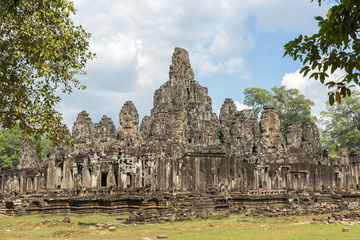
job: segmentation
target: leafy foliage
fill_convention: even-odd
[[[35,138],[33,138],[33,141],[35,142],[37,149],[37,153],[38,159],[41,163],[44,160],[45,154],[49,152],[54,146],[51,140],[46,136],[42,136],[40,140],[35,140]]]
[[[281,123],[281,132],[285,135],[290,122],[294,122],[299,124],[302,128],[305,123],[313,120],[313,117],[311,115],[311,106],[314,106],[314,102],[308,99],[296,89],[286,89],[285,86],[280,87],[272,87],[272,93],[264,89],[258,88],[248,88],[244,90],[245,100],[244,98],[244,103],[254,109],[255,116],[257,117],[263,106],[268,104],[273,106],[277,109]]]
[[[11,129],[7,129],[0,131],[0,171],[13,168],[19,163],[19,156],[20,146],[24,138],[20,129],[17,125],[15,127]]]
[[[288,55],[295,60],[299,60],[305,65],[300,72],[305,76],[310,73],[310,77],[319,80],[329,88],[329,104],[333,105],[335,100],[340,104],[343,97],[351,96],[351,89],[355,84],[359,86],[360,68],[360,41],[359,37],[360,21],[360,1],[356,0],[338,0],[336,5],[330,8],[325,19],[320,16],[314,17],[318,22],[319,32],[309,37],[301,35],[295,39],[289,42],[284,46],[285,50],[284,56]],[[328,76],[339,69],[345,70],[345,75],[335,81],[325,81]],[[322,0],[318,0],[319,5],[321,5]]]
[[[347,148],[349,151],[358,150],[360,143],[360,93],[354,90],[351,97],[345,97],[342,104],[337,104],[331,107],[329,101],[326,107],[326,111],[321,112],[322,120],[321,122],[326,126],[326,129],[322,132],[323,142],[326,148],[333,154],[337,152],[342,148]]]
[[[0,130],[0,172],[7,169],[11,169],[15,167],[19,164],[19,154],[22,142],[26,139],[32,140],[35,144],[37,148],[37,155],[40,162],[44,159],[45,154],[54,146],[48,137],[44,136],[38,140],[33,137],[26,136],[17,124],[11,129],[4,129]]]
[[[280,87],[273,87],[272,90],[274,93],[272,98],[269,104],[273,106],[277,109],[281,123],[281,131],[284,136],[287,130],[288,126],[291,122],[298,123],[300,126],[302,128],[306,122],[314,121],[314,117],[311,114],[311,106],[314,106],[314,102],[308,99],[306,99],[304,95],[300,93],[298,89],[286,89],[284,85]]]
[[[252,111],[253,116],[258,117],[261,111],[263,106],[267,105],[272,97],[272,93],[265,89],[252,87],[253,88],[246,88],[244,91],[244,96],[245,96],[244,100],[244,104],[252,107],[251,111]]]
[[[63,130],[61,121],[62,117],[53,107],[61,100],[56,91],[60,89],[65,93],[71,93],[73,87],[81,89],[86,88],[74,77],[78,74],[85,74],[84,68],[87,60],[94,58],[94,54],[88,51],[90,34],[86,32],[81,26],[75,26],[70,17],[76,11],[72,2],[65,0],[24,0],[6,1],[2,0],[0,6],[0,117],[0,127],[5,128],[12,128],[17,124],[24,133],[34,136],[38,141],[46,132],[55,145],[69,140]]]

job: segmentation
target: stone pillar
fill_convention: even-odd
[[[19,190],[20,194],[26,194],[27,189],[26,180],[26,172],[24,171],[20,173],[19,178]]]
[[[90,182],[88,169],[87,162],[88,164],[88,159],[84,158],[82,164],[82,184],[83,188],[87,188],[91,187],[89,186]]]
[[[199,184],[200,178],[199,173],[200,175],[200,161],[196,156],[193,161],[194,161],[193,178],[193,190],[194,192],[198,192],[199,188]]]
[[[52,154],[49,159],[48,167],[47,172],[48,170],[47,179],[47,188],[52,189],[56,188],[56,177],[55,160],[55,156],[56,155]]]
[[[68,164],[68,160],[66,157],[63,161],[63,171],[62,173],[64,178],[63,181],[63,186],[61,187],[65,188],[69,188],[69,176],[70,172],[69,174]]]

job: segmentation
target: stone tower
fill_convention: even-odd
[[[164,145],[169,141],[186,146],[200,147],[205,144],[209,145],[218,143],[218,131],[219,125],[217,119],[216,114],[212,112],[211,99],[208,95],[207,88],[200,86],[198,82],[194,80],[194,75],[190,64],[188,52],[181,48],[175,48],[170,67],[169,78],[170,80],[165,83],[155,92],[154,99],[154,106],[151,112],[150,120],[148,117],[143,118],[145,122],[141,127],[144,139],[150,139],[160,147]]]
[[[118,138],[121,142],[122,143],[129,147],[137,146],[139,143],[140,137],[138,128],[139,122],[139,116],[136,108],[132,101],[127,101],[122,108],[120,113],[119,116],[119,121],[120,125],[118,131]]]
[[[39,163],[37,157],[36,147],[34,143],[31,140],[27,139],[22,143],[19,155],[19,164],[18,168],[20,169],[29,168],[35,168],[39,166]]]

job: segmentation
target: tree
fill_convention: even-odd
[[[32,141],[35,142],[37,149],[37,154],[39,162],[41,162],[44,160],[46,153],[48,153],[54,146],[51,140],[45,135],[46,136],[42,136],[41,139],[37,140],[34,139],[36,138],[32,138]]]
[[[281,87],[273,87],[271,92],[264,89],[258,88],[248,88],[244,90],[244,104],[248,105],[254,109],[255,116],[257,117],[263,106],[268,104],[274,106],[278,111],[281,124],[281,131],[283,134],[285,136],[289,123],[292,122],[298,123],[302,128],[305,123],[313,120],[313,117],[311,115],[311,106],[314,106],[314,102],[308,99],[306,99],[304,95],[300,93],[298,89],[286,89],[284,85]]]
[[[18,124],[13,127],[14,128],[8,129],[4,129],[0,130],[0,172],[7,169],[11,169],[15,167],[19,164],[19,156],[21,145],[25,139],[29,139],[36,144],[37,151],[37,155],[39,162],[42,162],[44,158],[46,153],[53,147],[52,142],[46,136],[42,136],[40,140],[35,140],[35,138],[30,136],[26,136],[20,128]]]
[[[258,118],[263,106],[267,105],[272,97],[272,93],[265,89],[257,88],[253,87],[251,88],[246,88],[244,91],[244,104],[251,107],[251,114]]]
[[[336,0],[337,4],[333,6],[328,10],[326,18],[320,16],[314,17],[318,22],[319,32],[309,37],[301,35],[292,41],[289,42],[284,46],[285,50],[284,56],[288,55],[295,60],[299,60],[305,65],[300,72],[305,76],[310,73],[310,79],[319,80],[329,88],[329,104],[333,106],[334,100],[341,104],[341,99],[347,96],[351,97],[351,89],[355,84],[359,86],[360,66],[360,40],[359,36],[360,22],[360,1],[356,0]],[[326,79],[338,69],[345,70],[345,75],[335,81],[330,81]],[[318,1],[320,7],[322,1]]]
[[[346,148],[350,151],[358,150],[360,143],[360,93],[357,91],[353,91],[351,97],[345,97],[343,100],[343,104],[338,104],[334,106],[330,106],[329,101],[326,107],[326,111],[321,112],[322,122],[326,127],[322,134],[325,146],[333,155],[342,148]]]
[[[304,95],[300,93],[298,89],[286,89],[285,86],[278,87],[273,87],[272,90],[274,93],[272,98],[270,102],[270,105],[274,106],[278,111],[281,124],[281,131],[285,137],[288,126],[291,122],[298,123],[302,129],[304,125],[307,122],[313,121],[313,118],[311,114],[311,106],[314,106],[314,102],[308,99],[306,99]]]
[[[19,153],[22,141],[25,139],[23,134],[19,127],[17,125],[10,129],[5,129],[1,131],[0,132],[0,171],[8,169],[11,169],[17,166],[19,162]]]
[[[75,77],[79,74],[85,74],[84,68],[87,61],[94,58],[94,54],[88,51],[90,34],[86,32],[81,26],[76,26],[70,18],[70,14],[75,14],[75,9],[73,3],[67,0],[16,0],[12,1],[6,0],[1,0],[0,9],[0,111],[0,127],[5,128],[13,128],[16,124],[26,134],[34,136],[38,140],[46,133],[54,144],[58,144],[68,140],[62,126],[62,115],[53,108],[61,100],[57,93],[60,88],[63,93],[71,93],[73,88],[85,89]]]

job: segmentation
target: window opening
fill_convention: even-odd
[[[101,187],[106,187],[107,185],[107,177],[108,173],[103,172],[102,174],[101,172]]]

